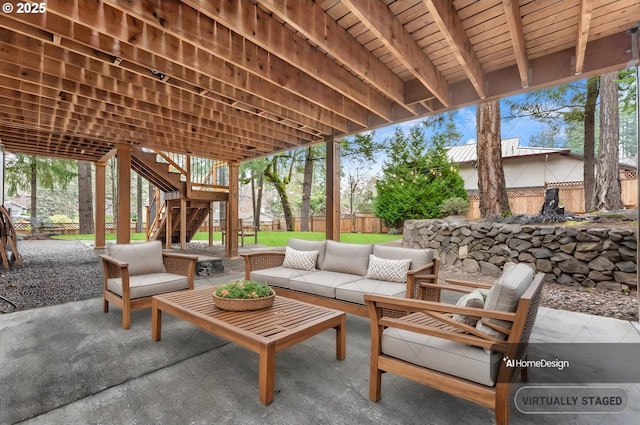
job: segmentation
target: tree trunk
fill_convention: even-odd
[[[309,231],[310,202],[313,179],[314,163],[313,147],[307,147],[305,160],[303,180],[302,190],[300,226],[300,231]]]
[[[91,167],[91,162],[85,161],[78,161],[78,203],[79,225],[79,234],[90,234],[94,233],[93,194]]]
[[[623,208],[621,196],[621,187],[619,175],[619,117],[618,104],[617,71],[601,75],[600,84],[600,141],[599,146],[594,201],[596,209],[614,210]]]
[[[598,87],[599,81],[599,76],[588,78],[587,85],[587,96],[585,106],[584,129],[584,174],[583,181],[585,200],[585,211],[589,212],[595,209],[594,201],[595,173],[596,162],[595,161],[595,120],[596,106],[599,89]]]
[[[498,216],[510,214],[510,210],[506,188],[502,159],[500,129],[500,114],[499,99],[479,104],[477,108],[477,159],[478,183],[480,198],[479,206],[482,217]]]

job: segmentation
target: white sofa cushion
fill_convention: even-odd
[[[485,309],[509,312],[515,312],[520,298],[532,282],[534,277],[534,273],[533,269],[524,263],[507,263],[504,267],[503,274],[495,282],[487,294],[484,306]],[[477,329],[497,338],[506,339],[507,336],[482,324],[482,320],[510,329],[512,324],[511,322],[494,319],[482,318],[476,325]]]
[[[460,297],[457,302],[456,305],[460,307],[484,308],[484,298],[479,288],[471,292]],[[453,319],[459,322],[466,324],[470,326],[475,326],[479,319],[479,317],[460,314],[454,314]]]
[[[364,294],[368,293],[373,294],[400,297],[405,297],[406,293],[406,283],[400,283],[380,280],[366,279],[361,279],[356,281],[338,286],[335,290],[335,294],[336,299],[342,300],[364,305]]]
[[[163,293],[175,291],[189,288],[187,276],[165,273],[149,273],[149,274],[130,276],[129,280],[130,288],[130,298],[133,299],[146,297]],[[121,278],[108,279],[107,286],[110,291],[122,296],[123,292],[122,287],[122,282]]]
[[[340,273],[328,271],[316,271],[294,278],[289,281],[289,288],[293,290],[314,294],[330,298],[335,298],[335,291],[336,287],[349,283],[362,278],[363,277],[350,274]]]
[[[395,260],[389,259],[382,259],[370,253],[366,278],[369,279],[379,280],[402,283],[406,283],[407,279],[407,273],[409,270],[411,263],[410,259]]]
[[[316,270],[316,264],[319,253],[317,250],[309,251],[304,251],[296,250],[288,246],[287,245],[285,252],[285,256],[282,267],[293,269],[313,271]]]
[[[377,244],[373,248],[373,255],[382,258],[396,260],[407,259],[411,260],[410,270],[421,268],[432,262],[434,257],[434,251],[430,249],[417,249],[400,247],[388,246]]]
[[[424,367],[462,378],[488,386],[493,386],[497,377],[498,368],[502,357],[500,353],[491,352],[487,353],[484,349],[444,339],[395,328],[388,328],[383,331],[381,342],[381,349],[384,354]]]
[[[124,262],[128,263],[129,276],[144,275],[154,273],[164,273],[166,270],[163,262],[162,249],[162,245],[161,241],[154,241],[150,242],[129,244],[114,244],[108,245],[108,252],[110,256]]]
[[[325,257],[326,245],[326,240],[318,241],[313,241],[293,238],[289,240],[287,245],[292,248],[299,251],[318,251],[318,255],[316,265],[316,269],[321,269],[324,262]]]
[[[267,283],[268,285],[285,288],[289,288],[289,280],[303,275],[313,273],[312,271],[308,271],[283,267],[280,266],[261,270],[251,271],[250,278],[255,281]]]
[[[360,278],[366,275],[370,255],[373,249],[373,245],[367,244],[347,244],[328,240],[326,247],[325,258],[321,270],[340,273],[345,273],[359,276]]]

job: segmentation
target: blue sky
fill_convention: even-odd
[[[512,138],[516,137],[520,139],[520,144],[527,147],[531,136],[540,133],[544,126],[539,122],[530,118],[518,118],[509,120],[501,119],[501,135],[502,139]],[[454,120],[457,131],[463,135],[458,144],[472,143],[476,143],[476,121],[475,123],[476,109],[474,105],[454,111],[455,116]],[[419,119],[399,124],[393,125],[376,130],[376,139],[383,140],[393,135],[396,128],[400,127],[407,130],[414,125],[420,123],[423,119]],[[501,105],[501,109],[503,116],[508,112],[506,105]]]

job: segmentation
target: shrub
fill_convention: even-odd
[[[461,197],[453,197],[445,200],[443,202],[440,206],[440,211],[443,216],[458,215],[468,211],[469,207],[469,204],[467,200]]]

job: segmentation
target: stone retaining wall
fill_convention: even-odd
[[[443,264],[464,267],[466,271],[496,276],[500,275],[502,266],[507,262],[525,262],[538,271],[546,273],[546,280],[568,285],[578,285],[619,290],[637,286],[637,266],[636,261],[637,239],[634,231],[620,228],[590,228],[555,225],[528,225],[480,222],[433,220],[410,220],[405,222],[403,234],[403,246],[413,248],[431,248],[437,250]]]

